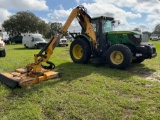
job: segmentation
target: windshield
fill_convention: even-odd
[[[42,38],[34,38],[34,41],[46,41]]]
[[[113,31],[113,26],[112,21],[107,20],[103,20],[99,21],[98,20],[94,20],[93,22],[92,20],[92,26],[95,32],[97,33],[102,30],[102,33],[106,33],[112,31]],[[101,28],[101,26],[102,26],[102,27]]]
[[[8,32],[3,32],[2,38],[4,39],[8,39],[9,37],[10,36],[6,33]]]
[[[102,27],[103,25],[102,29],[103,33],[110,32],[108,31],[113,31],[112,22],[110,21],[103,20],[102,23]]]
[[[92,23],[92,26],[95,32],[96,32],[96,24],[94,23]]]

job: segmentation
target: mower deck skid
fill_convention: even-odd
[[[47,69],[42,69],[42,72],[34,74],[33,73],[31,74],[28,73],[26,69],[22,68],[18,68],[20,69],[16,69],[16,71],[11,73],[0,73],[0,81],[12,88],[21,87],[27,87],[32,86],[34,85],[50,79],[58,78],[59,77],[59,73],[57,72],[52,71]]]

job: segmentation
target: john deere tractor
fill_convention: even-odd
[[[113,31],[113,26],[115,22],[114,18],[102,16],[94,18],[91,18],[88,16],[89,19],[95,32],[96,40],[95,42],[92,42],[92,40],[88,35],[87,36],[85,32],[84,34],[85,28],[82,27],[82,33],[77,35],[78,36],[73,36],[75,40],[71,43],[70,50],[70,55],[72,60],[76,63],[86,63],[92,58],[101,58],[111,67],[119,69],[124,69],[128,67],[131,63],[140,63],[147,59],[155,57],[157,55],[155,46],[152,44],[148,43],[142,44],[141,41],[142,37],[140,33],[133,31]],[[82,21],[84,20],[79,20]]]
[[[70,53],[72,60],[76,63],[86,63],[92,58],[101,58],[112,67],[120,69],[124,69],[128,67],[132,62],[140,63],[145,59],[151,58],[156,56],[156,50],[154,46],[149,44],[144,44],[146,45],[141,44],[141,36],[139,33],[127,31],[121,31],[113,32],[112,29],[114,23],[114,19],[110,17],[105,17],[103,16],[91,19],[89,15],[86,13],[86,9],[81,5],[72,10],[72,11],[66,22],[60,31],[60,34],[53,36],[49,42],[40,50],[38,54],[34,54],[34,62],[30,63],[24,68],[19,68],[15,71],[11,73],[0,73],[0,81],[13,88],[18,87],[22,87],[31,86],[42,82],[51,79],[59,77],[59,73],[53,71],[55,65],[49,60],[55,48],[59,42],[60,38],[67,32],[67,30],[74,18],[78,18],[77,19],[79,23],[82,28],[82,34],[76,34],[74,38],[75,39],[72,43],[70,47]],[[49,64],[48,66],[44,66],[43,63]]]

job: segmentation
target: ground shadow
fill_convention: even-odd
[[[41,50],[41,49],[29,48],[21,47],[23,48],[14,48],[14,50]]]
[[[141,63],[142,64],[131,64],[131,66],[127,69],[125,70],[129,73],[135,75],[137,75],[144,78],[151,76],[155,71],[156,73],[156,70],[146,67],[145,64]]]
[[[84,77],[93,74],[91,73],[95,73],[104,76],[113,78],[117,78],[113,80],[116,80],[127,79],[133,76],[134,75],[139,75],[140,77],[144,75],[144,74],[150,76],[148,75],[154,74],[152,73],[156,71],[155,70],[148,68],[143,64],[134,64],[130,66],[130,67],[125,70],[120,70],[112,68],[105,64],[94,63],[90,62],[89,64],[76,64],[72,62],[65,62],[67,63],[63,63],[57,66],[56,67],[55,71],[57,71],[60,73],[61,77],[57,79],[52,80],[52,82],[44,82],[40,84],[34,86],[29,89],[25,88],[21,88],[13,89],[9,96],[16,96],[23,97],[23,93],[24,95],[27,91],[27,93],[31,94],[42,89],[47,86],[48,87],[52,87],[56,84],[61,83],[59,82],[64,82],[69,83],[78,78]],[[125,71],[125,75],[123,77],[123,75]],[[21,89],[22,90],[17,90],[17,89]],[[126,74],[127,72],[127,76]]]

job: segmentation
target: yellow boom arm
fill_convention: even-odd
[[[82,28],[83,29],[84,29],[86,35],[88,35],[92,40],[92,42],[95,42],[96,41],[96,37],[94,31],[90,22],[90,18],[91,19],[89,15],[86,13],[86,9],[82,6],[79,6],[74,9],[72,11],[66,22],[62,28],[60,32],[63,34],[65,34],[68,28],[72,22],[74,18],[78,18],[77,19]]]
[[[52,54],[55,47],[56,47],[57,43],[62,36],[66,33],[68,28],[72,22],[74,18],[78,18],[77,19],[82,28],[85,32],[85,34],[89,36],[91,39],[92,44],[94,44],[96,40],[96,37],[94,31],[90,22],[90,16],[86,13],[86,9],[82,6],[79,6],[72,10],[72,11],[70,15],[60,31],[60,35],[59,33],[58,37],[56,36],[54,36],[50,41],[39,53],[34,55],[35,63],[32,63],[28,65],[27,66],[28,71],[30,71],[34,73],[41,72],[42,66],[42,62],[48,62],[49,59]],[[45,54],[44,55],[41,53],[45,52]]]

